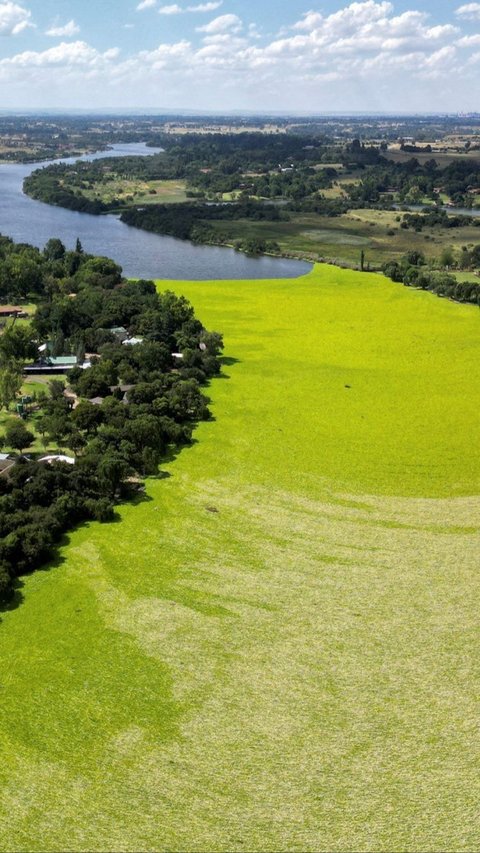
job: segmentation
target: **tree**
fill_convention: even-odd
[[[455,265],[455,257],[454,252],[452,247],[446,246],[442,250],[440,257],[440,266],[444,268],[449,268]]]
[[[81,401],[77,407],[73,412],[72,417],[75,424],[78,429],[89,434],[95,434],[103,419],[103,414],[101,408],[86,401]]]
[[[22,326],[9,326],[3,333],[0,338],[0,362],[7,362],[12,360],[19,361],[23,361],[36,358],[37,353],[37,349],[35,344],[31,340],[32,336],[28,327]]]
[[[11,580],[10,575],[8,570],[8,566],[3,560],[0,564],[0,601],[5,601],[11,591]]]
[[[53,337],[52,348],[51,353],[53,357],[58,357],[64,355],[65,345],[65,338],[63,333],[60,331]]]
[[[51,261],[60,260],[64,258],[66,252],[66,248],[60,239],[56,238],[51,238],[47,243],[44,249],[44,255],[47,260]]]
[[[100,461],[98,468],[98,476],[101,488],[104,493],[113,497],[118,488],[128,475],[129,471],[129,467],[121,455],[113,451],[104,454]]]
[[[6,441],[7,445],[22,452],[23,450],[31,445],[35,439],[35,435],[26,428],[22,421],[18,420],[12,420],[7,424],[6,431]]]
[[[63,400],[64,398],[65,385],[62,380],[54,379],[49,382],[48,388],[49,386],[50,396],[53,401]]]
[[[71,448],[76,456],[86,447],[87,441],[85,437],[78,431],[72,431],[68,436],[68,444]]]
[[[12,362],[6,367],[0,370],[0,407],[8,410],[10,406],[15,400],[23,384],[23,380],[21,371],[16,364]]]

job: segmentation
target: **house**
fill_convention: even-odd
[[[15,316],[16,317],[25,313],[22,308],[18,306],[6,305],[0,305],[0,318],[6,318]]]
[[[88,402],[92,404],[93,405],[99,406],[103,404],[105,398],[100,396],[96,396],[98,397],[90,398]]]
[[[75,465],[75,459],[66,455],[54,454],[55,455],[50,455],[40,458],[39,461],[41,463],[51,464],[59,462],[71,465]]]
[[[123,343],[129,336],[128,330],[125,327],[122,326],[118,327],[114,327],[109,330],[115,337]]]
[[[76,356],[60,356],[56,357],[44,355],[37,362],[25,366],[24,370],[25,374],[30,375],[48,374],[51,375],[61,375],[70,371],[79,364]]]
[[[139,337],[131,337],[133,338],[129,338],[126,340],[122,341],[123,345],[127,345],[134,346],[143,343],[144,339]]]

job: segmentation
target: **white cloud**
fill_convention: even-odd
[[[101,52],[85,42],[63,43],[43,52],[27,51],[0,61],[0,78],[12,104],[23,101],[22,92],[45,92],[43,102],[50,100],[50,92],[63,91],[66,103],[86,104],[92,96],[111,105],[192,106],[207,108],[311,109],[416,109],[474,109],[478,72],[480,36],[470,34],[458,15],[457,26],[446,24],[418,9],[397,14],[394,3],[381,0],[346,1],[330,15],[309,11],[283,31],[281,36],[265,38],[249,20],[244,23],[237,14],[222,14],[197,29],[202,38],[160,44],[154,49],[121,56],[117,49]],[[164,14],[212,12],[211,4],[185,0],[167,5],[159,0],[142,0],[144,8],[153,7]],[[88,85],[95,78],[95,86]]]
[[[217,10],[219,8],[223,5],[223,0],[216,0],[213,2],[209,2],[203,3],[193,6],[188,6],[186,11],[190,12],[199,13],[205,13]]]
[[[464,36],[456,42],[457,47],[467,48],[474,47],[480,45],[480,34],[473,34],[475,35]]]
[[[31,19],[31,12],[23,7],[12,2],[0,3],[0,35],[17,35],[23,31],[27,27],[32,26]]]
[[[101,53],[84,42],[78,41],[69,43],[63,42],[42,52],[28,51],[0,60],[0,67],[5,68],[15,66],[30,68],[36,68],[44,66],[85,66],[92,67],[102,65],[106,62],[111,62],[118,58],[119,50],[114,48]]]
[[[164,15],[176,15],[188,13],[206,13],[214,11],[221,7],[223,3],[223,0],[211,0],[211,2],[200,3],[200,4],[183,7],[176,3],[163,5],[158,8],[158,13]],[[158,0],[142,0],[137,7],[137,11],[142,11],[157,6]]]
[[[208,34],[222,33],[227,31],[234,32],[239,32],[242,27],[242,21],[236,14],[226,14],[216,18],[206,25],[197,28],[197,32],[204,32]]]
[[[323,20],[323,16],[319,13],[311,11],[303,15],[302,19],[295,24],[292,29],[298,30],[302,30],[311,31],[320,26]]]
[[[159,14],[166,15],[171,15],[182,14],[184,10],[177,4],[167,5],[163,6],[158,9]]]
[[[460,7],[456,10],[456,15],[462,18],[469,20],[480,20],[480,3],[476,2],[466,4]]]
[[[141,2],[137,5],[136,10],[138,11],[142,11],[151,8],[155,7],[157,3],[157,0],[141,0]]]
[[[55,25],[46,31],[46,35],[52,37],[72,37],[80,32],[80,27],[76,24],[74,20],[70,20],[66,25],[60,26]]]

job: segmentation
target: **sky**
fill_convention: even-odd
[[[177,110],[309,113],[338,112],[480,112],[480,3],[457,0],[363,0],[356,2],[325,0],[137,0],[0,0],[0,109],[134,110]]]

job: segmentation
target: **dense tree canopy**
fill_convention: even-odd
[[[46,441],[75,456],[75,465],[22,460],[0,480],[0,594],[7,595],[17,576],[31,570],[50,557],[63,532],[78,522],[90,519],[109,521],[115,502],[130,491],[129,478],[155,474],[162,458],[170,448],[189,444],[195,423],[209,417],[208,403],[201,386],[220,372],[221,335],[207,331],[196,317],[191,303],[169,291],[159,294],[152,281],[129,282],[123,279],[121,269],[110,259],[89,257],[78,244],[75,252],[67,252],[59,240],[50,240],[43,252],[2,241],[0,265],[13,256],[29,266],[33,257],[38,276],[27,295],[37,300],[37,309],[30,326],[10,326],[0,338],[0,405],[11,406],[22,384],[22,364],[37,355],[38,344],[45,341],[50,353],[62,355],[90,352],[91,368],[76,367],[69,375],[70,392],[59,379],[51,381],[47,393],[37,397],[36,429]],[[7,424],[4,440],[7,447],[21,452],[30,447],[36,436],[18,416]],[[135,335],[135,344],[125,345],[124,338]]]

